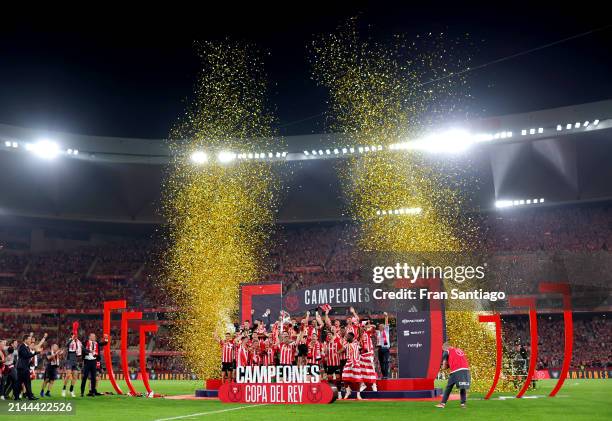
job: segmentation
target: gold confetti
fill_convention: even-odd
[[[443,77],[465,66],[469,61],[454,56],[453,40],[445,39],[443,35],[427,35],[409,43],[400,35],[388,43],[379,43],[360,34],[355,19],[351,19],[336,32],[319,37],[312,44],[313,79],[329,90],[330,130],[350,138],[353,144],[374,147],[383,146],[384,150],[349,158],[348,165],[338,166],[349,201],[348,213],[360,226],[359,249],[364,252],[420,253],[425,252],[461,252],[471,250],[478,242],[479,227],[466,213],[466,200],[456,184],[465,173],[463,168],[444,168],[422,153],[386,151],[389,146],[421,135],[458,110],[464,98],[468,98],[466,80],[460,77]],[[484,391],[492,381],[495,363],[495,340],[489,329],[476,321],[476,308],[466,313],[452,308],[447,305],[447,330],[449,339],[468,353],[473,369],[474,391]],[[376,211],[402,208],[421,208],[420,214],[381,216]]]
[[[221,163],[216,157],[219,152],[269,152],[281,148],[272,139],[272,116],[266,106],[266,80],[262,62],[253,46],[226,41],[215,43],[209,42],[197,44],[202,66],[192,103],[171,133],[170,145],[175,159],[165,182],[163,210],[168,221],[169,249],[164,259],[166,287],[180,310],[174,315],[175,341],[190,368],[203,380],[219,373],[220,349],[214,335],[225,333],[227,323],[235,318],[239,296],[239,284],[254,281],[260,277],[267,244],[273,225],[277,202],[278,184],[269,163],[250,160],[236,160],[230,163]],[[208,161],[197,165],[190,158],[195,151],[206,152]]]

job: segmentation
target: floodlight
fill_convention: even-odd
[[[452,153],[456,153],[464,151],[477,140],[465,130],[454,129],[424,137],[411,143],[410,147],[413,149],[417,149],[429,152]]]
[[[44,139],[37,142],[33,144],[27,144],[26,149],[41,158],[46,159],[53,159],[57,157],[60,152],[60,149],[57,143],[53,141]]]
[[[495,202],[495,206],[498,208],[502,208],[509,207],[513,206],[513,202],[510,200],[498,200]]]
[[[207,162],[208,161],[208,157],[206,153],[202,151],[196,151],[191,154],[191,161],[197,164],[202,164]]]
[[[221,151],[217,154],[217,158],[220,163],[227,163],[231,162],[236,159],[236,154],[232,152],[228,151]]]

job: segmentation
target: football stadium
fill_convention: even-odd
[[[224,28],[163,44],[168,57],[190,56],[188,97],[155,117],[169,116],[162,129],[141,130],[142,120],[116,130],[106,125],[44,125],[17,117],[28,109],[60,119],[72,95],[118,120],[133,106],[128,98],[141,76],[117,68],[113,87],[84,88],[90,65],[100,74],[114,71],[80,55],[54,63],[62,71],[41,76],[45,83],[63,83],[64,97],[50,86],[41,93],[23,87],[42,83],[27,70],[46,55],[69,54],[73,46],[45,46],[44,32],[7,31],[0,48],[11,64],[0,73],[0,171],[0,416],[59,420],[77,417],[89,420],[308,419],[602,419],[612,418],[612,98],[609,61],[576,63],[552,77],[542,66],[554,67],[589,44],[610,46],[612,25],[576,21],[548,37],[517,23],[513,30],[524,30],[524,40],[501,38],[497,29],[446,16],[449,33],[439,32],[431,13],[419,30],[397,23],[398,17],[370,5],[361,10],[334,8],[332,23],[308,13],[296,28],[284,26],[265,35]],[[532,97],[521,100],[482,93],[494,88],[485,74],[493,72],[509,96],[532,58]],[[124,48],[134,61],[147,60],[124,36],[89,43],[93,55],[114,55],[103,48]],[[295,105],[301,119],[284,110],[292,107],[298,91],[306,104],[324,98],[315,108]],[[476,53],[466,31],[493,40]],[[119,92],[114,111],[104,111],[107,89]],[[557,95],[571,78],[584,94]],[[302,72],[317,94],[303,93]],[[282,92],[274,109],[274,85]],[[289,62],[303,55],[303,65]],[[145,83],[159,83],[149,74]]]

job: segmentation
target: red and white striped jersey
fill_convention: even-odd
[[[295,343],[281,343],[279,347],[280,359],[280,365],[289,365],[293,364],[294,360],[295,352]]]
[[[311,340],[308,345],[308,350],[307,359],[309,364],[313,364],[317,363],[317,361],[321,359],[321,343],[317,340],[318,341],[313,341]]]
[[[327,342],[326,350],[327,366],[340,366],[340,355],[339,350],[343,346],[341,341],[338,337],[334,337],[331,341]]]
[[[360,358],[359,344],[354,341],[350,343],[347,343],[346,348],[347,364],[354,364],[358,362]]]
[[[364,352],[368,352],[373,351],[373,344],[371,336],[369,332],[365,331],[362,333],[361,340],[361,346],[364,351]]]
[[[276,365],[275,364],[275,356],[277,347],[275,345],[271,345],[269,348],[265,349],[264,353],[263,354],[263,365],[268,366]]]
[[[305,330],[307,334],[305,335],[310,339],[313,333],[317,333],[317,337],[318,335],[318,329],[315,327],[311,325],[308,325]]]
[[[222,348],[222,362],[225,363],[230,363],[234,361],[235,357],[235,344],[231,341],[220,341],[220,344]]]
[[[81,357],[82,353],[82,344],[80,340],[76,339],[75,340],[71,339],[68,344],[68,351],[69,353],[73,352],[77,354],[75,355]]]
[[[340,338],[340,339],[343,349],[343,351],[341,355],[341,360],[346,360],[347,358],[347,352],[348,342],[344,337]]]
[[[262,360],[260,352],[259,354],[259,349],[252,349],[250,353],[250,365],[254,366],[258,366],[261,365],[261,360]]]
[[[99,353],[99,346],[97,341],[86,340],[85,347],[89,352],[87,355],[85,355],[84,359],[90,360],[94,360],[98,357]]]
[[[358,324],[353,323],[352,325],[348,326],[347,327],[347,333],[351,332],[355,335],[354,336],[356,340],[358,338],[359,328]]]
[[[249,364],[249,353],[247,349],[241,345],[237,348],[236,353],[236,366],[248,366]]]
[[[59,354],[53,351],[50,351],[47,353],[47,364],[53,366],[59,366],[60,361],[59,360]],[[48,357],[51,357],[50,360]],[[1,362],[0,364],[1,366]]]

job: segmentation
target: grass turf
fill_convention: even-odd
[[[57,382],[52,389],[53,397],[42,399],[36,402],[74,402],[76,413],[72,415],[20,415],[21,419],[28,419],[35,416],[39,420],[68,420],[76,418],[90,420],[155,420],[169,418],[184,419],[263,420],[290,419],[377,420],[408,419],[412,420],[461,418],[471,420],[493,420],[497,419],[512,420],[585,420],[612,419],[612,380],[572,380],[568,379],[557,398],[545,398],[555,383],[551,380],[540,381],[537,390],[528,392],[528,396],[538,395],[537,399],[482,400],[479,394],[469,394],[467,409],[460,409],[458,401],[450,401],[445,409],[434,408],[434,402],[414,402],[338,401],[329,405],[266,405],[256,406],[223,404],[216,400],[181,400],[134,398],[114,395],[91,398],[61,398],[61,382]],[[200,381],[151,381],[153,390],[168,395],[192,394],[196,388],[201,387]],[[99,391],[112,391],[110,383],[104,380],[99,387]],[[2,411],[0,418],[8,419],[6,410],[7,402],[0,402]],[[35,381],[33,385],[36,392],[40,391],[41,381]],[[140,382],[135,382],[135,387],[139,390],[143,388]],[[494,396],[512,396],[508,392]]]

